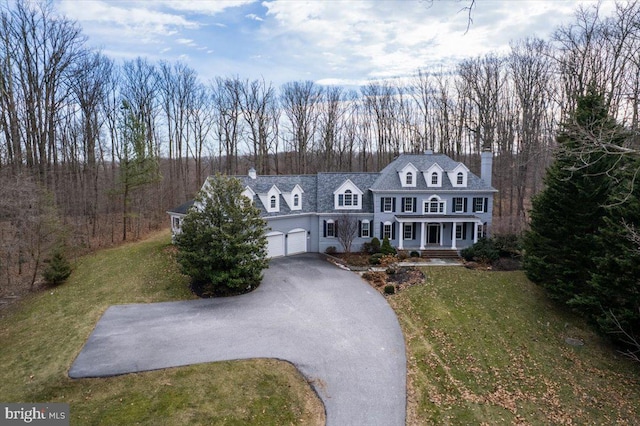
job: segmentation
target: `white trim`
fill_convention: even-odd
[[[452,186],[455,188],[466,188],[467,186],[469,170],[463,163],[459,163],[453,170],[447,172],[448,177]],[[462,173],[462,184],[457,183],[458,174]]]
[[[417,183],[417,178],[419,174],[419,170],[411,163],[409,163],[400,170],[398,172],[399,177],[402,187],[406,187],[411,188],[416,187]],[[412,182],[409,184],[407,184],[406,179],[408,173],[412,173]]]
[[[333,192],[334,196],[334,210],[362,210],[363,192],[349,179],[348,179]],[[346,191],[351,191],[352,201],[350,205],[344,205],[344,200]],[[339,203],[340,198],[341,194],[343,198],[343,204],[342,207]]]
[[[423,176],[428,187],[433,188],[438,188],[442,187],[442,182],[444,170],[439,164],[435,163],[425,171],[423,172]],[[436,172],[438,176],[438,180],[437,184],[432,184],[432,174]]]
[[[446,201],[443,201],[438,195],[434,194],[423,201],[423,206],[422,213],[429,214],[434,214],[445,215],[447,211]],[[431,211],[431,206],[432,202],[437,202],[437,211]],[[431,201],[435,199],[437,201]]]

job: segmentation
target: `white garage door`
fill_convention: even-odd
[[[287,255],[297,254],[298,253],[303,253],[307,251],[307,231],[303,229],[294,229],[287,234]]]
[[[267,256],[270,258],[277,257],[285,255],[284,234],[280,232],[271,232],[266,235],[267,239]]]

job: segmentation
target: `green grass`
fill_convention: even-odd
[[[640,420],[640,368],[622,357],[590,330],[579,318],[560,310],[550,302],[539,288],[526,279],[522,272],[473,271],[462,268],[425,268],[427,279],[424,285],[413,287],[388,299],[398,314],[407,342],[408,366],[408,424],[614,424],[638,424]],[[585,346],[575,347],[565,344],[565,337],[579,338],[585,342]]]
[[[102,314],[111,304],[146,303],[195,298],[188,290],[187,279],[179,274],[170,246],[168,233],[164,232],[145,240],[80,258],[68,282],[57,288],[31,295],[7,309],[0,311],[0,363],[2,370],[0,385],[0,402],[69,402],[71,410],[71,424],[139,424],[162,425],[184,424],[223,425],[258,424],[263,425],[303,424],[323,424],[324,412],[321,402],[297,370],[289,363],[273,360],[238,361],[206,364],[100,379],[70,380],[67,371]]]

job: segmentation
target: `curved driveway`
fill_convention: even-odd
[[[275,358],[290,361],[302,372],[325,404],[327,425],[404,425],[406,404],[406,364],[404,340],[396,316],[382,296],[353,273],[339,269],[315,253],[272,260],[260,287],[252,293],[236,297],[150,304],[119,305],[110,307],[101,318],[69,371],[71,378],[100,377],[214,361],[255,358]]]

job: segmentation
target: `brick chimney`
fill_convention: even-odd
[[[492,186],[492,170],[493,154],[490,149],[485,148],[481,153],[481,178],[488,186]]]

